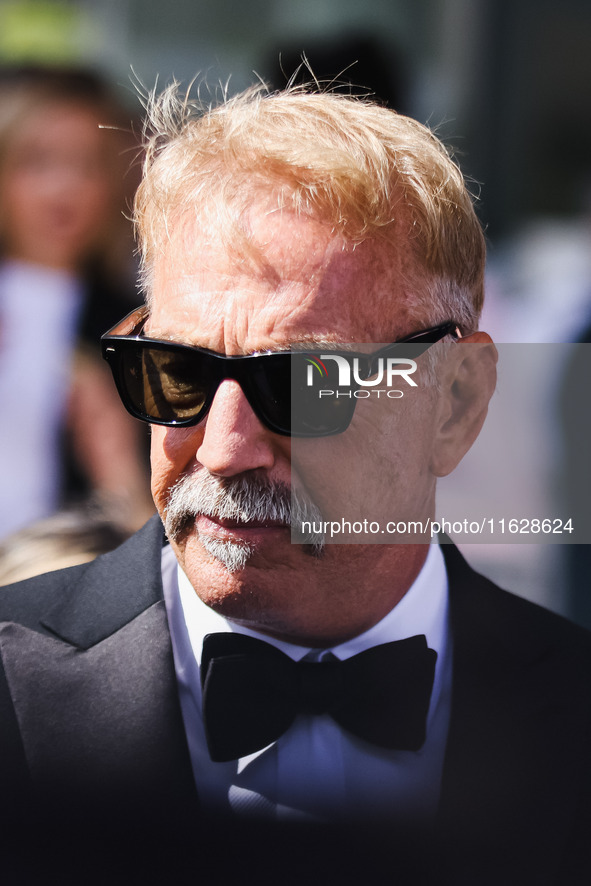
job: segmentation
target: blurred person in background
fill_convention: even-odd
[[[115,514],[111,514],[104,508],[88,503],[59,511],[49,517],[34,523],[10,535],[0,543],[0,586],[19,581],[47,572],[89,562],[100,554],[106,553],[123,543],[129,534],[118,522]]]
[[[12,432],[0,434],[0,538],[55,511],[61,503],[93,492],[99,499],[118,503],[131,527],[139,526],[151,511],[141,435],[117,402],[98,355],[98,338],[134,298],[130,240],[124,216],[123,164],[130,165],[123,113],[107,87],[97,75],[83,70],[30,68],[0,72],[0,406],[3,421],[10,420]]]

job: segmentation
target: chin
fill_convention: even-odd
[[[286,619],[283,608],[284,601],[278,596],[275,582],[275,589],[264,588],[256,580],[249,581],[251,571],[247,565],[241,572],[229,572],[222,564],[214,562],[209,563],[206,569],[199,569],[199,585],[193,585],[202,602],[224,618],[262,632],[274,632],[278,624],[284,627]]]

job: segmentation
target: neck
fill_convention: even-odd
[[[380,555],[378,559],[372,558],[372,568],[352,569],[354,594],[348,593],[342,578],[334,577],[328,588],[324,581],[322,589],[318,588],[312,605],[301,606],[289,611],[289,618],[271,611],[257,612],[255,617],[238,617],[226,611],[217,610],[228,619],[249,629],[281,641],[308,648],[325,648],[337,646],[369,631],[394,609],[414,584],[424,565],[430,548],[428,544],[390,546],[382,545],[371,546],[373,555]],[[368,546],[346,546],[356,548],[367,551]],[[344,546],[332,546],[337,553]]]

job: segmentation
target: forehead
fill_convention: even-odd
[[[236,353],[302,341],[385,342],[409,330],[409,318],[405,243],[369,241],[353,244],[336,235],[327,224],[289,212],[269,212],[255,208],[248,219],[248,232],[235,243],[226,243],[219,233],[207,231],[197,218],[186,215],[173,226],[166,248],[154,265],[152,314],[148,326],[150,334],[192,342],[217,350]]]

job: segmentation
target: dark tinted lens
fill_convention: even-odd
[[[212,384],[206,360],[199,355],[172,349],[162,349],[134,343],[135,347],[126,348],[123,357],[122,375],[127,394],[135,410],[152,421],[165,423],[184,422],[194,419],[204,408]]]
[[[270,429],[281,434],[307,437],[326,436],[345,430],[350,422],[355,406],[355,399],[347,399],[347,391],[338,388],[338,369],[329,367],[322,378],[309,375],[308,368],[311,364],[308,355],[288,353],[267,355],[246,360],[241,366],[238,378],[252,406],[259,417]],[[320,396],[320,391],[324,388],[338,392],[344,396],[335,397]],[[312,363],[312,368],[315,374],[318,370]]]
[[[356,401],[353,387],[339,386],[339,375],[337,363],[332,360],[321,361],[315,356],[295,354],[291,358],[291,418],[292,434],[300,436],[326,436],[346,430],[353,416]]]
[[[290,381],[291,359],[289,354],[275,354],[252,359],[246,362],[244,375],[241,382],[252,405],[261,419],[276,431],[285,434],[290,434],[291,418]]]
[[[326,436],[344,431],[349,425],[355,409],[355,388],[339,385],[338,366],[332,361],[320,361],[314,356],[302,354],[274,354],[227,361],[191,348],[175,345],[162,347],[148,342],[128,339],[117,341],[117,357],[109,357],[123,401],[129,410],[138,417],[150,422],[165,424],[194,424],[207,412],[219,383],[224,378],[235,378],[240,384],[261,421],[276,433],[307,437]]]

